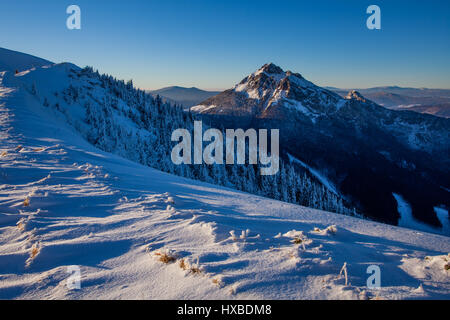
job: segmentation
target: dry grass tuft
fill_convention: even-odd
[[[195,274],[193,275],[200,274],[202,273],[202,270],[197,266],[192,266],[190,269],[190,273]]]
[[[34,243],[31,248],[30,256],[29,257],[26,261],[25,266],[28,267],[30,266],[33,261],[40,252],[41,250],[40,244],[38,243]]]
[[[215,278],[213,280],[212,278],[212,283],[218,286],[218,287],[222,287],[223,285],[223,283],[221,279]]]
[[[28,207],[30,204],[30,200],[28,196],[24,201],[23,204],[24,207]]]
[[[164,263],[167,264],[172,263],[176,261],[176,257],[173,256],[166,253],[155,253],[155,255],[159,256],[159,261]]]
[[[447,271],[450,270],[450,263],[448,263],[444,265],[444,269]]]
[[[1,153],[1,157],[3,157],[7,156],[8,153],[9,152],[5,151]]]
[[[17,224],[17,228],[21,231],[24,231],[25,227],[25,223],[23,221],[19,221]]]
[[[30,254],[30,258],[33,259],[37,256],[39,252],[39,248],[37,246],[33,246]]]
[[[181,259],[179,262],[179,267],[183,270],[187,270],[188,268],[188,267],[184,259]]]
[[[292,241],[292,243],[297,244],[301,244],[303,241],[304,240],[299,237],[295,237]]]

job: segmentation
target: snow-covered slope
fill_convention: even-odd
[[[30,55],[14,51],[0,47],[0,71],[4,71],[6,70],[12,72],[16,71],[20,72],[34,68],[51,65],[53,64],[52,62]]]
[[[61,116],[42,106],[21,82],[26,73],[15,75],[10,72],[1,72],[0,80],[0,298],[113,299],[231,299],[266,298],[281,299],[450,298],[449,263],[450,242],[449,238],[301,207],[166,174],[101,151],[88,144]],[[381,267],[381,290],[366,288],[367,267],[373,264]],[[81,290],[69,290],[66,285],[69,275],[67,266],[78,265],[81,269]],[[346,262],[348,279],[338,275]],[[52,68],[66,68],[72,66],[60,65]]]

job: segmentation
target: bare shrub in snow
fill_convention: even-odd
[[[181,259],[179,262],[179,266],[183,271],[184,269],[184,271],[188,269],[188,267],[185,261],[185,259]]]
[[[245,240],[248,236],[250,233],[250,229],[246,229],[244,232],[244,229],[241,233],[240,239],[243,240]]]
[[[347,268],[347,264],[346,261],[341,269],[339,276],[340,278],[342,275],[343,274],[345,278],[345,286],[349,285],[348,284],[348,275]]]
[[[177,260],[177,256],[176,253],[170,250],[161,252],[156,252],[155,251],[154,256],[158,257],[158,261],[162,262],[166,264],[172,263],[176,261]],[[147,248],[146,251],[149,252],[150,252],[150,248]]]
[[[38,254],[39,252],[39,248],[37,246],[33,246],[31,251],[30,258],[34,259]]]
[[[190,271],[189,269],[190,273],[195,274],[200,274],[202,273],[202,269],[200,267],[196,266],[191,266]]]
[[[189,272],[195,275],[198,274],[202,273],[203,271],[203,270],[200,266],[199,262],[199,258],[197,256],[197,259],[196,264],[192,264],[190,267]]]
[[[176,261],[176,257],[174,256],[172,256],[166,253],[156,253],[156,255],[159,255],[159,259],[158,260],[166,264],[172,263]]]
[[[213,278],[212,281],[212,283],[216,285],[220,288],[223,287],[223,283],[221,279],[219,278]]]
[[[35,242],[31,248],[30,255],[28,259],[26,261],[26,267],[28,267],[30,266],[32,262],[40,252],[41,250],[40,244]]]
[[[30,204],[30,200],[28,196],[24,201],[23,204],[24,207],[28,207]]]
[[[236,234],[234,230],[232,230],[229,232],[231,240],[236,241],[241,240],[245,241],[249,235],[250,233],[250,229],[246,229],[241,231],[241,235],[238,237],[237,238]]]
[[[203,270],[199,265],[199,261],[197,257],[197,261],[196,264],[191,264],[188,259],[181,259],[178,264],[180,268],[184,271],[188,271],[189,274],[195,274],[193,275],[199,274],[203,272]]]
[[[16,224],[17,228],[21,231],[24,231],[26,223],[26,219],[25,218],[21,218]]]

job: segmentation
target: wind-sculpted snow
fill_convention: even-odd
[[[450,284],[448,272],[450,244],[449,238],[386,225],[281,202],[160,172],[95,148],[83,139],[61,115],[40,104],[35,97],[6,74],[1,74],[0,84],[0,298],[5,299],[235,299],[374,299],[449,298]],[[81,270],[81,290],[69,290],[67,286],[67,266],[78,265]],[[381,269],[381,289],[367,289],[368,265],[378,265]],[[340,273],[344,265],[347,277]]]

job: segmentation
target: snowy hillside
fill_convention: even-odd
[[[40,58],[14,51],[3,48],[0,47],[0,71],[8,71],[13,72],[17,71],[20,72],[31,69],[46,66],[54,64],[49,61]]]
[[[84,128],[75,129],[78,108],[67,105],[72,123],[68,124],[64,109],[59,113],[45,105],[53,104],[52,91],[69,85],[56,75],[78,68],[68,63],[52,67],[52,77],[43,69],[22,73],[0,72],[0,298],[115,299],[353,299],[450,298],[449,262],[450,240],[446,237],[391,226],[285,203],[160,172],[95,148],[78,133]],[[66,283],[68,277],[67,266],[78,265],[81,269],[81,290],[68,290]],[[374,264],[381,267],[381,289],[367,289],[367,266]]]

